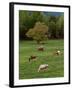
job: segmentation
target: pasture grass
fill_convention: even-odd
[[[37,48],[40,46],[34,41],[20,41],[19,50],[19,79],[26,79],[41,78],[48,78],[63,77],[64,75],[64,40],[49,40],[44,44],[44,49],[46,50],[42,51],[38,51]],[[38,72],[39,65],[40,65],[42,64],[48,64],[49,66],[47,70],[45,71]],[[33,61],[29,62],[29,58],[31,55],[35,55],[37,56],[37,60],[35,61]],[[54,52],[57,47],[59,50],[60,50],[62,54],[58,56],[53,54],[55,53]]]

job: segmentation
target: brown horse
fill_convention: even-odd
[[[44,47],[43,46],[39,46],[41,47],[38,47],[38,51],[44,51]]]
[[[35,60],[36,58],[36,56],[32,55],[31,57],[30,55],[29,62],[32,60]]]

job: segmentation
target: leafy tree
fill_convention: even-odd
[[[56,24],[56,34],[57,38],[64,38],[64,16],[60,16]]]
[[[52,39],[57,39],[65,37],[64,36],[64,16],[63,15],[61,16],[50,16],[49,22],[48,27],[49,25],[48,36],[48,37]]]
[[[30,20],[29,19],[29,15],[27,14],[30,14],[26,11],[20,10],[19,13],[19,32],[20,30],[19,34],[20,32],[19,36],[20,34],[20,39],[26,38],[25,33],[26,33],[28,28],[29,28],[29,24],[28,26]],[[27,23],[26,24],[26,22],[27,22]]]
[[[53,21],[52,20],[49,24],[49,33],[48,31],[50,38],[54,38],[52,39],[56,38],[56,23]]]
[[[35,23],[39,21],[42,22],[43,22],[42,17],[43,17],[41,13],[42,12],[36,11],[26,11],[20,10],[19,13],[19,27],[20,35],[20,39],[27,39],[27,36],[25,35],[26,33],[29,29],[34,27]]]
[[[57,38],[55,39],[59,38],[63,38],[64,36],[64,15],[56,16],[50,15],[47,13],[42,12],[38,11],[28,11],[20,10],[19,13],[19,31],[20,35],[19,33],[20,39],[25,39],[23,40],[29,39],[27,40],[32,39],[38,40],[37,39],[36,37],[30,37],[25,34],[30,31],[31,33],[32,35],[32,32],[31,31],[38,27],[39,26],[35,27],[37,26],[36,25],[36,22],[40,22],[40,23],[44,22],[44,24],[48,27],[48,31],[47,34],[48,38],[54,39]],[[38,38],[40,38],[39,36]]]
[[[48,28],[44,23],[40,22],[36,22],[35,26],[31,29],[28,29],[30,30],[26,33],[27,37],[32,38],[37,41],[38,44],[42,41],[46,40],[48,38],[47,34],[48,32]]]

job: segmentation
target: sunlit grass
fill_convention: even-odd
[[[34,41],[20,41],[20,46],[18,47],[20,47],[19,52],[20,56],[19,54],[20,61],[19,59],[19,77],[20,79],[24,79],[39,78],[48,78],[59,77],[63,77],[64,75],[64,53],[63,55],[64,49],[64,41],[62,40],[48,40],[44,45],[44,49],[46,50],[42,51],[43,52],[37,50],[38,44]],[[43,72],[37,72],[38,70],[39,65],[40,65],[43,64],[48,64],[49,66],[47,71]],[[29,62],[29,58],[32,54],[33,55],[37,56],[37,60],[35,61],[33,61]],[[53,54],[56,48],[58,48],[62,53],[62,54],[58,56]]]

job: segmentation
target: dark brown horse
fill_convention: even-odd
[[[31,57],[30,55],[29,62],[32,60],[35,60],[36,58],[36,56],[32,55]]]

